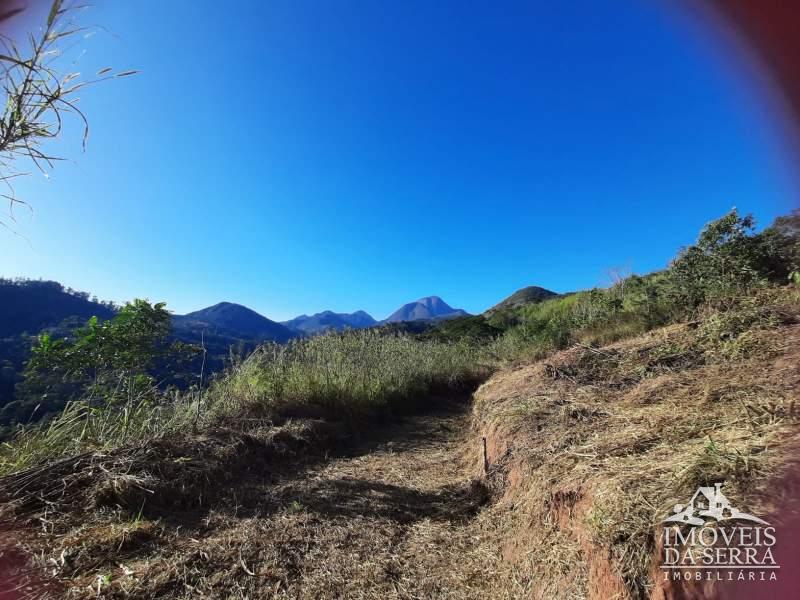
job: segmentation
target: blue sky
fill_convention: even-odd
[[[88,89],[80,101],[93,126],[86,153],[81,153],[74,130],[50,149],[71,158],[45,178],[37,174],[18,184],[17,193],[35,207],[33,219],[18,211],[20,237],[0,233],[0,275],[50,278],[117,302],[143,296],[183,313],[224,300],[243,303],[276,320],[324,310],[349,311],[364,309],[381,319],[402,303],[433,293],[471,312],[480,312],[522,286],[536,284],[561,292],[603,284],[607,269],[622,266],[641,273],[664,267],[680,246],[693,242],[701,225],[734,207],[755,214],[762,226],[791,208],[792,197],[773,109],[742,70],[736,54],[694,18],[654,3],[620,0],[573,2],[236,2],[216,3],[97,0],[80,21],[106,28],[84,41],[78,69],[87,73],[109,65],[143,73]]]

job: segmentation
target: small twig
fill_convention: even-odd
[[[592,352],[599,355],[605,356],[610,358],[614,358],[614,355],[600,350],[592,347],[588,345],[580,343],[577,343],[576,345]]]
[[[204,342],[204,329],[201,332],[201,346],[203,355],[200,372],[200,377],[198,394],[196,415],[195,417],[194,430],[196,431],[200,417],[202,400],[204,371],[206,362],[207,351]]]
[[[558,367],[551,364],[547,363],[544,365],[549,374],[553,379],[557,379],[560,377],[562,377],[569,380],[573,383],[577,385],[577,380],[573,377]]]
[[[256,576],[256,573],[255,573],[248,568],[240,552],[239,559],[240,564],[245,572],[247,574],[251,576]]]

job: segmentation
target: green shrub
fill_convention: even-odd
[[[429,330],[424,332],[421,337],[446,342],[466,340],[477,343],[490,341],[503,333],[504,329],[491,324],[483,315],[474,315],[445,320],[435,325]]]
[[[740,217],[735,208],[725,216],[708,224],[701,232],[696,244],[684,249],[673,262],[668,271],[671,281],[670,291],[674,303],[694,308],[705,302],[723,300],[732,296],[747,294],[753,289],[765,285],[780,257],[776,254],[779,250],[778,235],[754,235],[755,221],[751,215]]]

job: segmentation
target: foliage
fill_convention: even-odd
[[[781,283],[797,277],[800,252],[800,211],[778,218],[771,227],[758,234],[754,232],[755,223],[751,216],[740,217],[735,209],[702,229],[695,245],[682,250],[667,270],[643,276],[632,275],[619,280],[609,288],[592,290],[552,299],[514,311],[499,312],[490,316],[489,323],[506,329],[503,336],[492,344],[493,353],[500,360],[537,357],[578,342],[596,345],[639,334],[661,325],[691,316],[704,304],[735,307],[739,297],[750,295],[770,282]]]
[[[84,147],[88,136],[88,121],[77,105],[77,93],[87,86],[108,79],[133,75],[135,71],[112,73],[109,67],[98,72],[94,80],[80,81],[78,72],[61,73],[57,63],[63,55],[60,46],[73,38],[84,35],[86,28],[79,27],[71,19],[71,14],[77,6],[54,0],[44,26],[38,33],[29,35],[26,48],[6,37],[0,35],[0,64],[5,101],[0,118],[0,178],[6,185],[9,192],[0,195],[10,202],[9,218],[13,220],[14,205],[23,202],[16,197],[10,180],[20,174],[12,166],[20,159],[29,159],[41,171],[59,159],[41,149],[44,143],[58,137],[62,131],[67,116],[76,116],[83,126],[83,139]]]
[[[789,215],[779,216],[771,226],[757,236],[762,248],[761,263],[760,268],[775,282],[789,281],[800,285],[800,209],[794,209]]]
[[[97,317],[91,317],[85,326],[74,331],[74,339],[53,339],[49,333],[40,334],[32,350],[32,354],[26,368],[26,380],[30,382],[44,382],[60,381],[79,386],[91,399],[98,397],[110,402],[138,395],[154,386],[154,381],[149,372],[158,358],[167,352],[167,340],[170,330],[170,316],[163,303],[153,305],[143,300],[136,300],[122,308],[112,319],[101,322]]]
[[[752,216],[741,217],[734,209],[725,216],[708,224],[701,232],[696,244],[683,250],[671,265],[669,272],[674,284],[671,291],[676,295],[675,303],[684,303],[691,307],[696,307],[707,300],[713,300],[747,292],[764,283],[766,274],[761,270],[763,247],[759,238],[753,235],[755,224]]]
[[[503,333],[503,329],[493,326],[482,314],[443,320],[423,333],[421,337],[443,341],[453,341],[468,340],[474,342],[487,342]]]
[[[9,427],[16,423],[29,423],[32,419],[37,420],[62,409],[68,399],[74,398],[79,390],[61,381],[53,383],[48,389],[39,382],[26,382],[23,378],[24,366],[29,358],[37,333],[48,332],[54,339],[68,337],[94,315],[103,320],[111,318],[119,308],[111,302],[101,302],[87,293],[73,290],[53,281],[0,278],[0,335],[0,433],[0,439],[6,437]]]

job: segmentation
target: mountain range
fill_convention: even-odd
[[[378,323],[372,316],[362,310],[351,313],[337,313],[328,310],[309,316],[304,314],[290,320],[280,323],[292,331],[307,335],[315,334],[333,330],[340,331],[347,328],[358,329],[374,326]]]
[[[429,296],[403,305],[384,320],[378,321],[361,309],[353,313],[337,313],[330,311],[326,311],[309,316],[301,315],[295,318],[281,323],[292,331],[305,335],[313,335],[333,330],[340,331],[348,328],[357,329],[370,327],[378,325],[410,321],[435,321],[469,315],[465,310],[452,308],[438,296]]]
[[[173,315],[173,324],[176,337],[188,342],[200,342],[201,334],[217,342],[260,341],[275,341],[281,343],[295,337],[321,334],[328,331],[341,331],[348,328],[359,329],[385,324],[412,321],[436,321],[469,315],[465,310],[452,308],[438,296],[430,296],[403,305],[384,320],[378,321],[362,310],[351,313],[336,313],[330,310],[310,315],[301,315],[290,320],[281,322],[273,321],[244,306],[229,302],[222,302],[206,308],[183,315]]]
[[[309,336],[334,330],[355,329],[378,326],[393,327],[396,331],[417,332],[434,327],[444,327],[442,321],[468,316],[465,310],[452,308],[438,296],[430,296],[403,305],[384,320],[378,321],[364,311],[349,313],[321,312],[310,316],[302,315],[281,323],[269,319],[247,307],[229,302],[223,302],[183,315],[173,315],[173,339],[193,344],[202,344],[206,352],[186,369],[186,373],[197,373],[201,370],[200,359],[209,374],[222,369],[232,354],[245,356],[264,341],[285,342],[293,338]],[[53,281],[0,279],[0,409],[14,399],[16,386],[29,355],[33,337],[46,329],[56,338],[69,336],[75,328],[85,324],[90,317],[96,316],[101,320],[113,318],[119,307],[109,302],[100,302],[86,293],[73,290]],[[531,287],[520,290],[494,307],[490,311],[540,301],[556,294],[542,288]],[[474,330],[476,325],[485,325],[483,316],[470,317],[476,322],[459,319],[445,325],[456,332],[464,328]]]
[[[377,320],[362,309],[352,313],[338,313],[328,310],[311,315],[302,315],[283,322],[276,322],[247,307],[231,302],[223,302],[183,315],[173,315],[173,322],[175,338],[198,343],[202,338],[222,346],[239,342],[286,341],[292,338],[351,328],[356,329],[406,322],[435,322],[470,315],[465,310],[451,307],[439,296],[428,296],[403,305],[382,320]],[[17,335],[26,332],[34,334],[46,328],[58,326],[64,319],[73,318],[78,323],[96,315],[102,319],[111,318],[117,309],[113,304],[99,302],[85,293],[77,292],[51,281],[13,281],[0,279],[0,308],[3,314],[0,320],[0,338]],[[496,311],[542,301],[558,294],[537,286],[530,286],[519,290],[487,311],[487,317]]]

